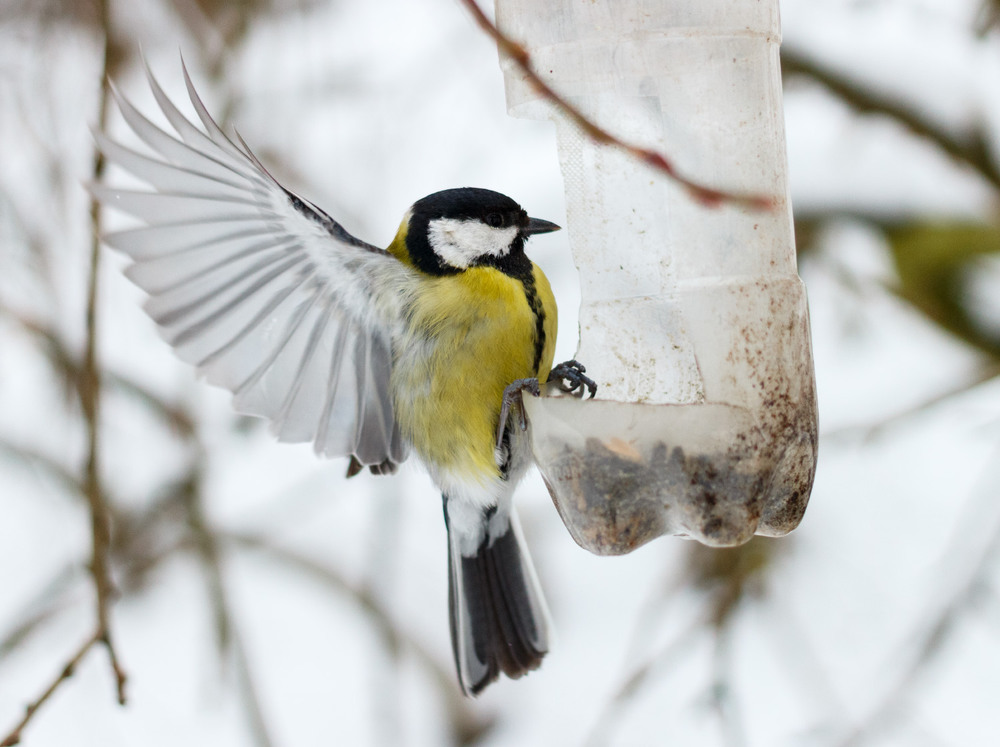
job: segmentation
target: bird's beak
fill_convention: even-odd
[[[522,234],[528,236],[538,234],[547,233],[560,230],[560,226],[552,222],[546,220],[535,218],[529,218],[527,224],[522,230]]]

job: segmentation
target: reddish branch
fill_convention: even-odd
[[[673,162],[659,152],[625,142],[594,123],[576,107],[551,88],[533,69],[529,52],[523,45],[507,36],[487,17],[475,0],[461,0],[482,30],[495,40],[502,55],[511,58],[535,89],[547,100],[572,121],[595,142],[621,149],[660,172],[683,187],[692,197],[703,205],[714,207],[727,203],[738,205],[757,210],[774,209],[775,198],[764,195],[735,193],[712,188],[696,183],[679,172]]]

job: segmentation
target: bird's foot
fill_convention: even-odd
[[[597,382],[585,375],[586,367],[575,360],[570,360],[555,366],[551,371],[548,381],[556,383],[562,391],[573,394],[579,392],[582,396],[584,387],[589,393],[589,398],[593,398],[597,390]]]
[[[522,431],[527,430],[527,421],[523,405],[523,393],[527,391],[534,396],[539,396],[541,392],[538,378],[525,378],[516,380],[506,387],[504,391],[497,432],[497,449],[501,448],[508,418],[512,407],[516,404],[518,409],[519,417],[519,424]]]

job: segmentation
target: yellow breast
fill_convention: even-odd
[[[492,268],[479,266],[455,275],[424,279],[410,309],[407,330],[397,349],[393,373],[393,388],[397,418],[403,431],[423,459],[448,470],[474,474],[498,474],[494,453],[495,437],[504,389],[515,379],[537,377],[544,382],[552,366],[557,325],[556,304],[546,277],[536,265],[527,283]]]

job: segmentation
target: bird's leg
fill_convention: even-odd
[[[582,396],[584,386],[589,392],[589,397],[593,398],[596,394],[597,386],[596,382],[585,375],[586,367],[575,360],[570,360],[554,366],[549,375],[548,381],[556,383],[562,391],[569,393],[575,393],[579,390]]]
[[[527,422],[523,406],[523,392],[527,391],[536,397],[540,395],[540,385],[537,378],[525,378],[516,380],[506,387],[504,391],[497,432],[497,448],[501,449],[503,437],[512,406],[517,405],[520,416],[519,423],[522,431],[527,429]]]

